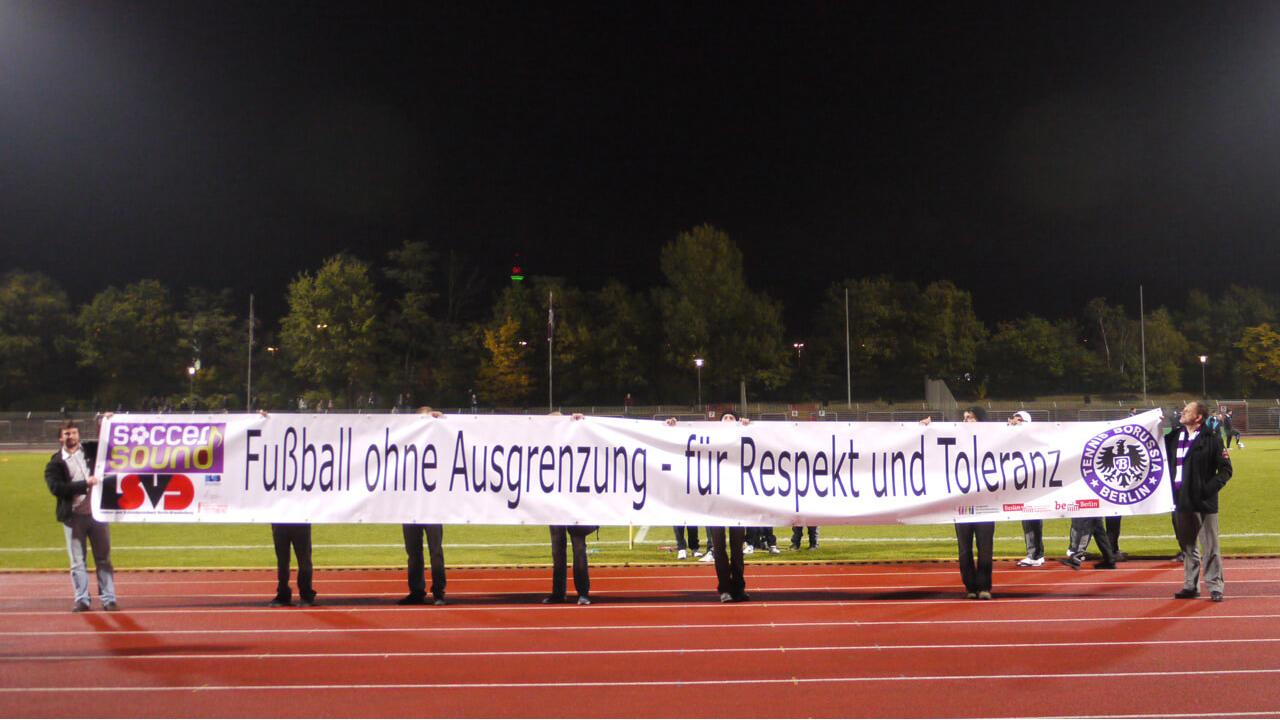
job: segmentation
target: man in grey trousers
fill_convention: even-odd
[[[1180,416],[1181,429],[1166,436],[1165,441],[1175,500],[1174,524],[1184,563],[1184,586],[1174,597],[1180,599],[1192,599],[1199,596],[1200,573],[1203,566],[1203,581],[1214,603],[1224,600],[1224,580],[1219,542],[1218,509],[1218,494],[1231,478],[1233,470],[1231,462],[1220,435],[1203,427],[1208,414],[1208,408],[1201,402],[1187,403]],[[1201,552],[1195,553],[1198,540]]]
[[[94,474],[97,441],[81,443],[79,431],[74,420],[67,420],[60,429],[60,449],[51,456],[44,473],[45,482],[56,499],[56,519],[64,525],[74,597],[73,613],[90,610],[89,584],[86,563],[86,541],[90,544],[93,553],[99,593],[103,608],[108,611],[117,610],[113,568],[110,557],[110,535],[108,525],[93,519],[89,488],[100,484],[101,478]]]

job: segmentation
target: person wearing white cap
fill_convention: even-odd
[[[1026,548],[1026,556],[1017,562],[1017,567],[1038,567],[1044,565],[1043,519],[1022,520],[1022,526]],[[1014,426],[1032,422],[1031,414],[1024,410],[1019,410],[1009,417],[1008,424]]]

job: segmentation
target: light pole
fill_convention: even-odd
[[[1202,369],[1202,398],[1207,399],[1206,380],[1205,381],[1206,376],[1205,372],[1208,356],[1206,355],[1200,355],[1199,359]]]
[[[194,398],[194,379],[196,372],[196,367],[193,365],[186,368],[189,376],[189,398]]]
[[[791,345],[797,351],[797,361],[799,362],[802,357],[802,352],[806,345],[802,342],[796,342]]]
[[[698,357],[693,361],[697,371],[697,402],[700,413],[702,408],[701,395],[701,370],[704,363],[704,358]]]

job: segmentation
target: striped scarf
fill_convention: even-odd
[[[1173,479],[1173,490],[1176,493],[1182,482],[1183,473],[1182,472],[1185,458],[1189,449],[1198,436],[1200,431],[1190,432],[1184,427],[1180,433],[1177,449],[1174,478]]]

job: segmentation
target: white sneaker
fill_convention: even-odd
[[[1242,441],[1238,441],[1237,445],[1239,449],[1244,449],[1245,445]]]
[[[770,554],[780,554],[781,552],[776,545],[770,545],[768,550]]]
[[[720,593],[719,599],[721,603],[729,603],[733,601],[732,595],[728,593]]]
[[[687,559],[688,553],[686,549],[679,549],[677,553],[677,559],[682,560]]]
[[[714,562],[714,555],[712,551],[708,550],[700,559],[700,561],[705,563],[710,562]]]
[[[1044,563],[1044,557],[1036,559],[1025,557],[1017,562],[1017,567],[1041,567]]]
[[[744,543],[743,551],[744,555],[753,554],[755,550],[753,546],[747,543]]]

